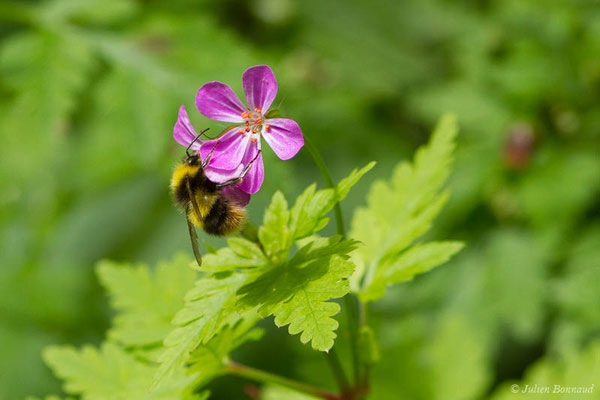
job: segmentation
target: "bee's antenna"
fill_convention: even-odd
[[[186,154],[189,158],[189,150],[194,143],[202,136],[206,136],[205,133],[211,128],[206,128],[197,135],[190,143],[186,149]]]

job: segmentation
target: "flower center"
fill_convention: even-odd
[[[253,111],[247,110],[241,113],[241,116],[244,120],[244,126],[240,127],[239,132],[241,134],[251,134],[250,141],[254,143],[258,141],[264,129],[265,133],[266,132],[270,131],[270,125],[265,124],[265,120],[261,109],[255,108]]]

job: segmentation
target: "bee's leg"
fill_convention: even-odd
[[[213,153],[216,148],[220,142],[220,140],[217,140],[216,142],[209,153],[206,158],[203,162],[202,164],[202,168],[204,168],[207,166],[211,159]]]
[[[252,165],[261,153],[261,150],[258,150],[257,154],[255,156],[245,167],[239,177],[231,179],[222,183],[218,184],[217,183],[217,188],[220,188],[232,185],[238,183],[240,183],[247,174],[249,171]]]

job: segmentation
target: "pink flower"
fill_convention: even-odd
[[[196,139],[198,135],[192,126],[184,106],[185,105],[181,105],[176,123],[173,130],[174,139],[181,145],[198,153],[203,143],[200,138]],[[221,183],[226,181],[231,177],[235,178],[241,175],[244,166],[240,163],[234,170],[225,170],[213,167],[211,162],[203,169],[208,178],[208,174],[216,178],[210,180],[217,183]],[[222,188],[223,193],[229,198],[237,202],[240,206],[244,206],[248,204],[250,199],[250,195],[239,188],[239,184],[234,184]]]
[[[200,88],[196,97],[196,104],[199,111],[206,117],[214,120],[239,124],[227,131],[217,139],[203,142],[200,146],[200,154],[203,159],[215,148],[209,165],[213,168],[206,171],[207,178],[216,182],[234,177],[233,173],[240,164],[247,165],[251,160],[255,159],[248,173],[238,187],[243,191],[251,195],[259,190],[264,178],[264,168],[261,153],[254,159],[261,148],[262,136],[280,159],[287,160],[296,155],[304,143],[303,135],[297,123],[290,119],[265,117],[277,94],[277,83],[271,69],[264,64],[246,69],[242,78],[247,107],[243,104],[228,85],[215,81],[207,83]],[[231,174],[226,176],[214,174],[214,169]]]

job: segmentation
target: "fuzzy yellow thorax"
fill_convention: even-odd
[[[187,176],[195,176],[200,169],[200,165],[189,165],[184,163],[180,163],[176,168],[173,174],[170,185],[172,190],[173,190],[180,185],[183,179]]]

